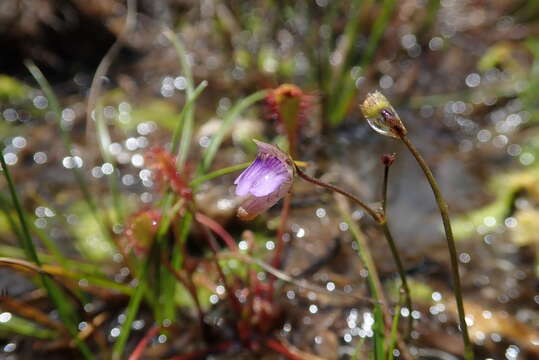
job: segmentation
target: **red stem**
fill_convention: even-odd
[[[265,345],[269,348],[282,355],[291,360],[305,360],[304,358],[291,352],[290,350],[279,341],[275,339],[271,338],[264,340]]]
[[[284,241],[283,237],[284,235],[287,222],[290,211],[291,199],[291,194],[289,194],[284,198],[283,207],[281,213],[280,224],[277,233],[277,243],[276,247],[272,261],[272,266],[278,269],[280,268],[282,261],[281,256],[282,258],[282,253],[284,245]]]
[[[218,235],[225,243],[231,251],[235,252],[239,251],[237,245],[233,237],[218,223],[212,219],[201,213],[197,212],[195,215],[195,220],[204,225]]]
[[[152,338],[158,333],[161,328],[160,326],[154,325],[154,326],[150,328],[148,332],[146,334],[137,345],[135,349],[129,357],[128,360],[138,360],[142,355],[146,347]]]

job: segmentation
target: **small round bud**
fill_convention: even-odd
[[[391,153],[393,154],[385,154],[381,156],[381,161],[384,166],[388,167],[392,165],[396,159],[396,153]]]
[[[399,138],[407,134],[407,130],[395,110],[384,95],[377,91],[375,92],[369,93],[364,101],[360,106],[362,112],[371,127],[374,130],[380,134],[396,138]]]

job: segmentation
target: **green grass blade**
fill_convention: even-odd
[[[332,90],[328,95],[334,95],[335,90],[339,91],[344,76],[347,76],[349,72],[353,54],[354,54],[354,46],[356,43],[362,24],[359,20],[361,14],[361,10],[365,8],[369,8],[373,0],[364,1],[362,0],[353,0],[350,6],[350,12],[343,35],[343,42],[339,47],[341,50],[343,60],[341,61],[340,65],[336,67],[330,79],[331,87],[328,88]],[[335,79],[339,79],[336,82]]]
[[[189,97],[182,110],[176,127],[173,134],[171,151],[173,154],[177,152],[180,144],[180,140],[182,132],[183,132],[183,128],[187,114],[191,112],[195,102],[198,97],[207,86],[208,85],[207,81],[202,81],[197,87],[194,91],[192,96]]]
[[[131,287],[108,279],[101,273],[101,269],[95,265],[86,263],[76,260],[66,259],[67,269],[77,269],[75,270],[68,270],[62,275],[77,280],[85,279],[89,283],[106,289],[113,290],[126,295],[131,295],[135,291]],[[0,257],[15,258],[21,258],[25,256],[24,251],[16,247],[5,245],[0,245]],[[48,254],[38,253],[39,258],[43,264],[51,265],[56,261],[54,257]]]
[[[121,359],[128,338],[132,327],[132,323],[137,315],[141,302],[148,285],[148,277],[149,269],[154,265],[159,265],[161,252],[159,251],[163,243],[171,222],[177,211],[173,206],[174,196],[172,192],[167,192],[163,201],[162,211],[163,217],[160,223],[155,240],[146,260],[140,264],[137,272],[139,284],[136,288],[134,293],[129,302],[126,312],[126,319],[122,326],[118,340],[113,348],[113,360]],[[161,306],[162,298],[162,294],[157,294],[157,301],[154,305],[154,312],[162,321],[162,311]],[[158,291],[163,290],[157,286]]]
[[[116,161],[110,152],[111,138],[109,130],[103,115],[103,106],[101,101],[97,101],[94,111],[96,122],[97,139],[102,157],[105,163],[110,163],[113,167],[113,172],[107,178],[112,197],[112,201],[115,214],[115,223],[124,223],[124,212],[122,204],[119,184],[121,183],[120,173]]]
[[[192,212],[187,211],[184,215],[178,227],[179,236],[173,247],[171,259],[171,264],[173,269],[177,270],[182,267],[184,258],[183,253],[184,245],[189,234],[193,218]],[[173,275],[167,272],[167,274],[164,278],[164,284],[165,282],[164,291],[163,316],[167,319],[175,319],[175,294],[177,286],[177,280]]]
[[[184,76],[186,80],[187,89],[187,93],[189,96],[192,95],[194,88],[194,83],[193,78],[190,61],[185,47],[176,34],[172,30],[168,28],[164,28],[164,34],[167,38],[173,45],[177,53],[181,68]]]
[[[58,285],[49,277],[41,274],[40,279],[51,300],[57,309],[61,319],[64,324],[77,344],[78,348],[85,359],[93,359],[93,356],[88,348],[83,342],[78,339],[78,332],[77,328],[78,320],[74,309],[69,300]],[[7,165],[4,158],[3,149],[0,149],[0,163],[6,179],[14,207],[18,216],[22,235],[21,242],[21,247],[24,249],[27,259],[33,262],[38,266],[42,266],[39,259],[30,234],[28,223],[17,194]]]
[[[11,318],[6,322],[0,323],[0,335],[11,336],[14,334],[30,337],[43,340],[50,340],[58,338],[58,333],[52,330],[43,328],[38,326],[34,323],[30,321],[23,318],[12,315],[11,314]]]
[[[17,239],[20,244],[24,241],[23,236],[18,224],[17,223],[13,217],[10,211],[12,207],[10,202],[2,195],[0,195],[0,208],[4,215],[12,232],[15,234]]]
[[[267,94],[267,90],[262,90],[248,96],[239,101],[224,115],[222,125],[217,132],[212,138],[210,144],[204,154],[203,157],[202,163],[198,170],[199,175],[206,173],[209,169],[222,142],[231,129],[234,122],[238,119],[239,115],[249,107],[264,98]]]
[[[374,55],[378,46],[380,40],[386,29],[394,9],[397,2],[396,0],[384,0],[381,13],[377,18],[374,23],[369,38],[366,50],[364,55],[361,60],[360,65],[362,68],[371,62]]]
[[[61,119],[62,118],[60,105],[49,83],[36,65],[30,61],[25,61],[26,66],[42,90],[56,116],[60,130],[62,139],[66,152],[70,155],[72,155],[72,142],[70,132],[62,126]],[[94,219],[98,225],[104,237],[110,242],[115,245],[105,224],[105,222],[99,212],[96,204],[85,179],[80,169],[75,166],[71,168],[78,186],[89,209]]]
[[[364,234],[352,219],[346,201],[338,200],[338,205],[339,211],[344,220],[348,225],[352,236],[356,242],[358,254],[362,262],[367,269],[368,273],[367,278],[372,298],[375,300],[373,312],[374,322],[373,328],[374,336],[374,356],[375,360],[384,360],[385,325],[381,302],[384,298],[378,273]]]
[[[26,61],[25,64],[31,74],[37,82],[45,95],[50,105],[52,110],[56,115],[61,134],[61,137],[65,148],[68,154],[71,155],[73,149],[71,137],[69,131],[61,124],[62,112],[59,103],[50,85],[38,67],[32,61]],[[85,181],[79,169],[75,165],[72,169],[78,184],[89,206],[93,212],[97,212],[97,208],[91,196],[91,194]]]
[[[49,253],[53,256],[57,264],[61,265],[68,268],[66,257],[62,253],[60,249],[52,238],[45,232],[35,226],[35,217],[31,216],[28,212],[23,209],[23,213],[24,212],[27,219],[31,219],[28,223],[31,229],[31,232],[35,234],[40,240]],[[22,237],[22,234],[18,228],[18,226],[12,217],[10,212],[13,208],[13,204],[5,197],[0,193],[0,208],[4,214],[12,230],[18,237]]]
[[[400,317],[401,306],[402,305],[398,304],[395,309],[395,313],[393,317],[392,324],[391,332],[388,347],[387,356],[387,360],[393,360],[394,358],[393,353],[397,339],[399,319]]]
[[[380,41],[385,31],[396,4],[396,0],[384,0],[381,13],[376,19],[371,30],[371,31],[365,52],[360,61],[359,65],[363,69],[370,64]],[[330,116],[329,121],[332,126],[338,125],[343,119],[346,114],[349,105],[356,91],[354,80],[349,76],[344,76],[343,79],[342,89],[337,97],[337,103],[331,107],[332,112],[328,115]]]
[[[165,27],[164,34],[173,45],[178,56],[183,75],[186,80],[186,91],[188,102],[194,95],[194,84],[190,61],[186,50],[183,44],[173,31]],[[182,169],[187,159],[191,142],[194,123],[194,107],[191,106],[186,110],[184,119],[182,119],[181,138],[177,163],[178,168]]]
[[[137,272],[139,284],[136,287],[126,310],[126,318],[124,324],[123,323],[117,342],[113,345],[112,358],[114,360],[118,360],[122,359],[123,352],[131,330],[131,326],[137,314],[144,294],[147,286],[146,279],[151,263],[151,255],[145,261],[141,263],[140,267]]]

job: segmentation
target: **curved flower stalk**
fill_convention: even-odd
[[[238,217],[247,220],[252,219],[275,204],[279,199],[289,194],[295,174],[307,181],[345,196],[361,207],[381,226],[388,241],[393,245],[393,240],[386,221],[385,213],[377,211],[353,195],[335,186],[323,182],[307,175],[300,168],[300,164],[293,161],[290,157],[275,146],[254,140],[258,147],[259,153],[255,161],[233,182],[237,185],[236,194],[242,196],[248,196],[238,211]],[[396,254],[399,271],[405,285],[407,300],[407,306],[411,309],[410,295],[400,260]],[[394,161],[394,156],[385,164],[388,168],[390,163]]]
[[[412,154],[420,166],[432,189],[441,215],[444,228],[450,257],[454,291],[458,310],[460,327],[462,331],[462,336],[464,344],[464,358],[467,360],[474,360],[473,348],[469,339],[462,297],[462,294],[455,242],[453,236],[447,204],[441,193],[441,191],[428,165],[421,155],[407,136],[407,130],[398,115],[385,96],[379,92],[374,92],[369,94],[361,106],[361,109],[370,126],[378,133],[401,140]]]
[[[246,197],[237,213],[238,217],[243,220],[250,220],[274,205],[282,198],[290,192],[295,174],[295,168],[291,157],[273,145],[254,140],[258,148],[258,154],[254,162],[245,170],[244,170],[234,182],[236,189],[236,195]]]

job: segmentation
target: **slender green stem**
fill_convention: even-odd
[[[388,188],[388,184],[389,170],[390,166],[385,165],[384,168],[383,184],[382,193],[382,209],[384,214],[386,215],[387,197]]]
[[[467,360],[474,360],[473,348],[469,338],[467,326],[465,318],[465,312],[463,302],[456,248],[451,226],[447,204],[444,199],[440,189],[428,165],[416,148],[405,134],[400,138],[415,158],[425,175],[430,185],[435,197],[441,215],[444,228],[451,261],[451,268],[453,280],[453,284],[458,312],[461,331],[464,344],[464,358]]]
[[[125,345],[129,337],[131,326],[137,314],[144,295],[147,289],[147,277],[152,261],[152,257],[150,254],[145,261],[140,264],[140,271],[138,271],[138,284],[136,287],[126,310],[126,318],[124,324],[121,329],[119,337],[112,350],[112,360],[118,360],[122,358]]]
[[[385,335],[384,316],[382,306],[377,302],[385,302],[385,298],[379,276],[373,259],[364,234],[357,225],[351,218],[349,209],[346,202],[338,201],[339,205],[338,207],[342,217],[349,227],[350,231],[358,246],[357,250],[360,258],[369,273],[367,277],[371,295],[377,303],[375,304],[373,313],[375,320],[373,328],[374,334],[374,360],[384,359],[384,343]]]
[[[393,319],[390,338],[387,353],[387,360],[393,360],[394,358],[393,352],[395,347],[395,345],[397,342],[397,338],[398,326],[401,309],[401,304],[399,303],[396,307]]]
[[[171,153],[177,153],[180,146],[180,141],[184,126],[185,120],[189,113],[191,112],[195,102],[198,97],[207,86],[209,82],[205,81],[202,81],[193,92],[192,96],[189,96],[180,114],[178,122],[176,127],[173,132]]]
[[[179,151],[177,161],[177,165],[178,169],[182,169],[188,157],[191,142],[194,123],[194,107],[192,103],[190,106],[184,106],[185,113],[180,116],[181,124],[181,138],[178,146],[177,143],[177,138],[173,139],[176,143],[173,147],[179,147]],[[191,66],[188,54],[182,42],[170,28],[164,27],[163,33],[173,45],[176,51],[182,71],[182,75],[185,77],[187,86],[186,91],[188,101],[194,102],[194,83]],[[179,136],[178,133],[175,137]]]
[[[405,298],[405,303],[411,315],[412,305],[411,295],[406,276],[402,262],[400,258],[399,253],[394,240],[390,231],[387,221],[381,224],[382,229],[390,247],[392,255],[395,261],[397,268],[402,284],[402,288],[404,292]],[[407,335],[409,335],[413,327],[413,319],[409,314],[408,321],[408,328]]]
[[[171,259],[169,264],[165,264],[168,269],[168,265],[175,271],[181,269],[184,261],[184,247],[188,237],[191,227],[193,216],[191,212],[187,211],[186,210],[180,222],[176,225],[177,231],[177,239],[173,245]],[[165,276],[166,285],[164,286],[165,298],[170,300],[163,304],[164,311],[163,311],[165,319],[175,319],[175,309],[176,301],[175,303],[176,281],[175,276],[170,276],[172,277]],[[186,289],[190,292],[190,289],[186,285]],[[173,275],[176,275],[172,272]]]
[[[174,195],[170,192],[165,195],[164,203],[162,207],[162,211],[163,217],[159,224],[156,236],[151,248],[146,259],[139,264],[139,268],[137,272],[138,276],[137,278],[139,282],[131,298],[126,311],[126,319],[122,326],[118,340],[113,348],[112,358],[115,360],[121,358],[132,327],[131,326],[138,312],[144,295],[150,284],[149,274],[152,267],[156,264],[160,264],[160,260],[159,251],[164,242],[166,234],[170,226],[172,220],[178,209],[173,207]],[[162,322],[162,309],[160,308],[162,300],[162,292],[155,295],[156,301],[154,308],[158,319]],[[154,285],[151,289],[161,291],[160,287]]]
[[[412,309],[412,304],[411,295],[402,261],[399,254],[399,251],[394,240],[389,228],[388,222],[387,209],[386,211],[387,204],[388,182],[390,165],[384,165],[384,172],[382,194],[382,207],[385,220],[384,222],[380,224],[390,247],[391,252],[397,267],[398,272],[402,283],[402,289],[404,292],[406,306],[411,313]],[[413,319],[411,315],[408,318],[408,323],[407,336],[408,338],[413,327]]]
[[[345,196],[364,209],[376,222],[380,223],[384,221],[382,215],[370,207],[365,203],[353,195],[348,192],[330,184],[325,183],[321,181],[311,177],[303,172],[297,165],[296,167],[296,171],[299,176],[305,180],[319,186],[324,187],[330,190],[338,193]]]

